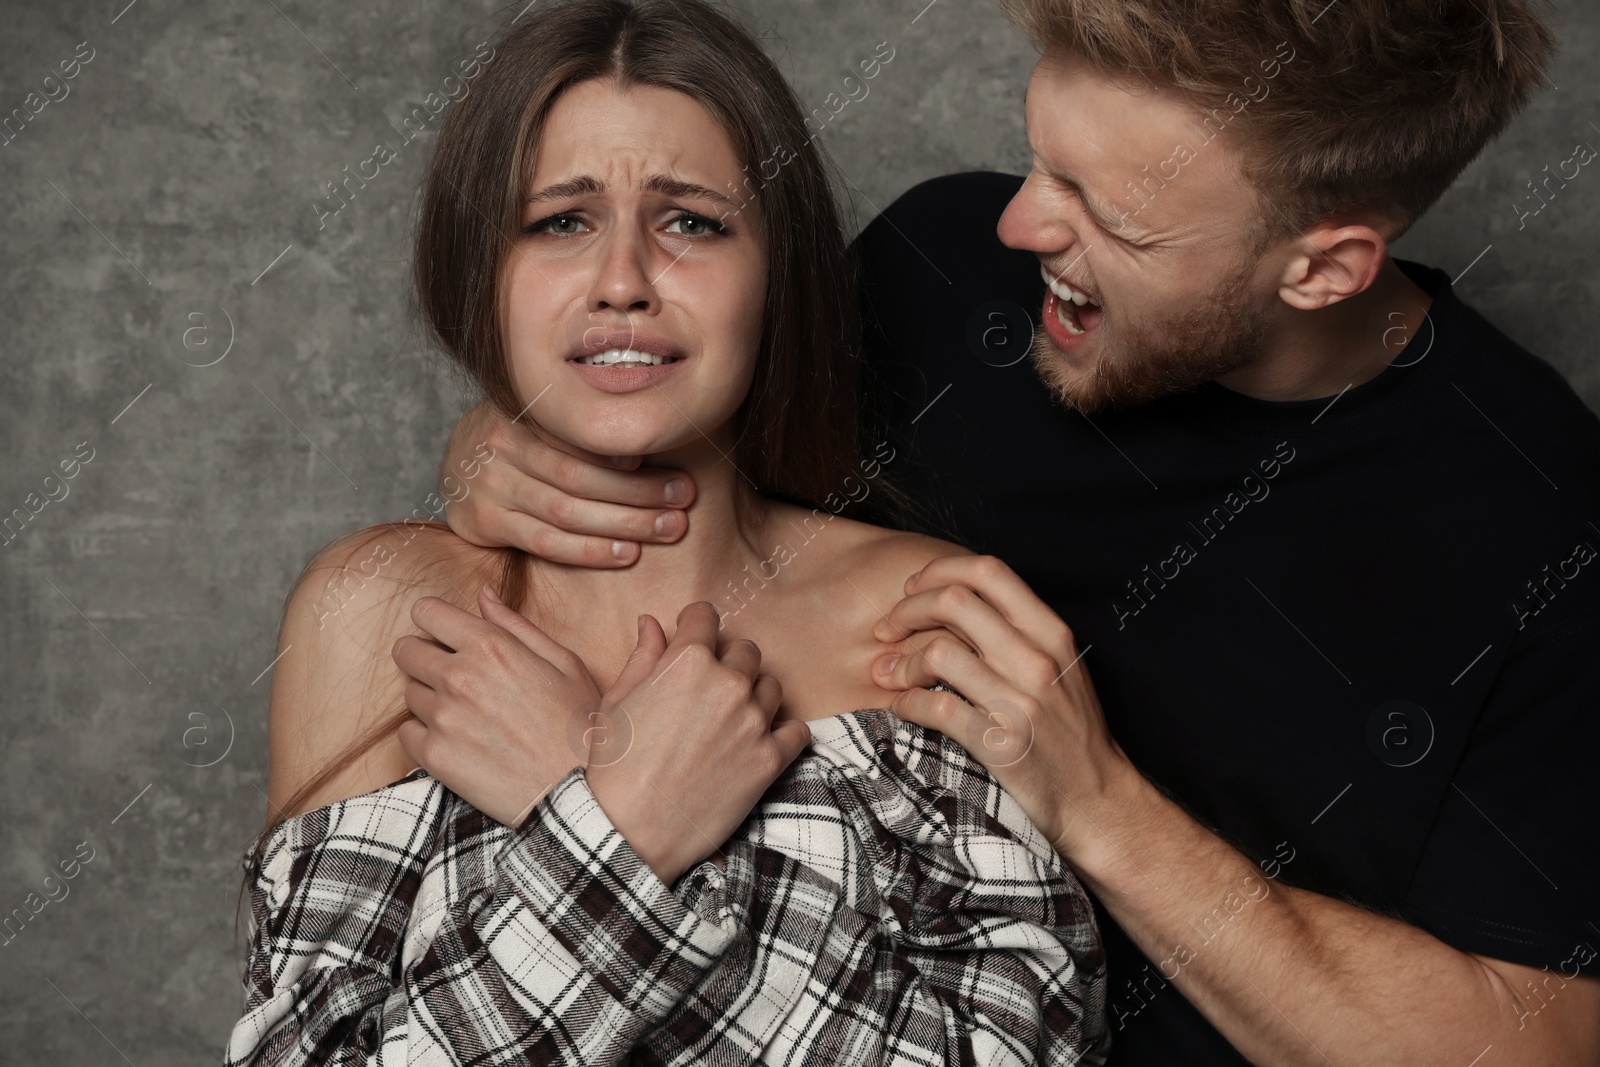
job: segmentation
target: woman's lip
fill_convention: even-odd
[[[574,368],[585,382],[600,391],[616,394],[632,392],[655,385],[668,377],[687,362],[687,358],[679,358],[664,364],[625,367],[582,363],[576,360],[567,361],[568,366]]]
[[[610,350],[629,350],[646,353],[664,358],[682,358],[685,354],[680,348],[663,338],[635,330],[620,330],[602,331],[595,329],[586,332],[583,343],[568,355],[569,360],[595,356]]]

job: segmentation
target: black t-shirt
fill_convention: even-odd
[[[1600,786],[1600,422],[1551,366],[1525,351],[1455,297],[1444,272],[1400,260],[1400,268],[1434,298],[1426,324],[1383,373],[1335,398],[1279,403],[1258,401],[1213,383],[1146,405],[1087,417],[1054,403],[1026,356],[1045,290],[1036,256],[1002,246],[995,225],[1021,178],[978,172],[936,179],[910,190],[858,237],[875,397],[898,455],[886,473],[934,508],[930,530],[1006,560],[1073,629],[1117,740],[1143,773],[1276,878],[1400,918],[1463,950],[1566,973],[1600,971],[1600,868],[1596,855]],[[1114,1065],[1246,1063],[1167,981],[1182,957],[1141,953],[1104,913]],[[1248,918],[1249,896],[1218,886],[1218,910],[1186,939],[1193,954]]]

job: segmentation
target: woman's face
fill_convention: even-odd
[[[728,136],[704,106],[685,94],[644,85],[620,91],[612,81],[592,80],[572,87],[559,97],[547,115],[523,209],[521,229],[502,267],[502,323],[516,392],[529,417],[557,437],[588,451],[609,455],[645,455],[667,451],[706,436],[720,445],[731,436],[731,419],[748,393],[757,358],[767,282],[766,247],[756,209],[744,211],[726,191],[740,186],[744,171]]]

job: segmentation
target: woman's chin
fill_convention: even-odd
[[[640,435],[636,434],[616,435],[585,434],[570,442],[577,447],[603,457],[626,457],[645,456],[671,452],[699,439],[699,435],[665,434]]]
[[[547,412],[542,424],[547,432],[579,449],[602,456],[619,457],[647,456],[679,452],[687,448],[707,448],[707,442],[702,432],[710,432],[719,440],[735,413],[722,406],[686,404],[661,410],[644,410],[632,405],[597,404],[560,412]]]

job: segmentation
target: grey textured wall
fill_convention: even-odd
[[[66,863],[75,873],[0,952],[0,1063],[184,1065],[215,1063],[238,1010],[240,968],[231,928],[241,849],[263,821],[268,687],[281,602],[308,553],[349,528],[425,509],[440,448],[466,394],[424,351],[403,299],[411,207],[433,133],[406,142],[394,129],[518,4],[381,2],[359,4],[8,0],[0,24],[0,116],[61,83],[45,78],[76,58],[76,76],[0,152],[4,284],[0,291],[0,512],[49,499],[20,535],[0,548],[0,915],[45,900],[45,878]],[[741,17],[762,35],[805,101],[818,105],[881,40],[896,49],[866,98],[845,108],[822,137],[848,177],[861,223],[913,183],[947,171],[1027,168],[1020,98],[1032,53],[983,0],[740,0]],[[1600,376],[1593,354],[1600,178],[1585,172],[1522,231],[1514,208],[1530,179],[1600,136],[1600,89],[1592,67],[1600,9],[1564,0],[1557,15],[1564,52],[1544,93],[1397,251],[1461,274],[1461,293],[1517,339],[1558,366],[1592,406],[1600,407]],[[381,141],[400,150],[337,216],[318,219],[326,183],[370,157]],[[181,339],[185,313],[208,308],[212,331]]]

